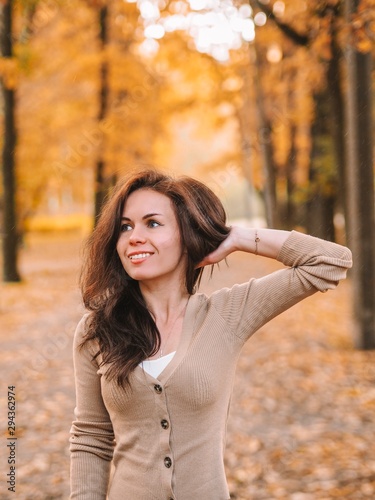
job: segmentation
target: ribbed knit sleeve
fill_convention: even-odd
[[[248,282],[240,285],[235,285],[230,289],[224,289],[214,293],[211,298],[212,303],[224,319],[232,332],[242,341],[246,341],[253,333],[270,320],[306,297],[318,291],[325,292],[330,289],[334,289],[340,280],[345,278],[347,270],[353,264],[350,250],[343,246],[317,238],[293,231],[282,246],[277,259],[287,267],[259,279],[252,279]]]
[[[330,289],[334,289],[342,279],[346,277],[347,269],[352,266],[352,255],[349,249],[340,245],[307,235],[293,231],[282,247],[277,259],[285,265],[295,269],[299,279],[304,280],[319,291],[324,292]]]
[[[70,441],[71,461],[71,499],[84,500],[106,500],[110,471],[110,466],[113,453],[114,437],[111,421],[102,399],[100,377],[97,372],[99,366],[92,359],[94,351],[87,343],[83,348],[79,348],[84,334],[85,324],[88,315],[85,315],[78,325],[75,333],[73,353],[76,387],[76,398],[75,419],[72,424]]]

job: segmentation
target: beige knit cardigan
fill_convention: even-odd
[[[75,420],[71,430],[71,499],[85,500],[119,500],[229,500],[223,461],[227,418],[237,360],[242,347],[252,334],[268,321],[304,298],[318,291],[333,289],[346,275],[346,269],[351,266],[351,253],[347,248],[293,231],[281,249],[277,259],[287,267],[262,278],[219,290],[208,297],[200,292],[190,297],[184,319],[181,340],[173,359],[156,380],[137,366],[131,377],[131,392],[106,379],[106,367],[91,359],[97,346],[86,344],[82,350],[77,349],[85,333],[85,316],[78,325],[75,336],[74,353],[76,396]],[[114,473],[110,480],[111,459],[113,459]]]

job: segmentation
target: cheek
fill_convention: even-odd
[[[162,246],[165,251],[166,249],[171,257],[172,253],[176,258],[180,258],[183,253],[180,240],[173,236],[172,236],[167,240],[166,240]]]

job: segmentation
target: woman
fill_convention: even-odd
[[[304,298],[316,292],[335,288],[351,265],[351,253],[345,247],[295,232],[261,229],[257,230],[226,226],[224,209],[216,195],[200,182],[186,177],[174,179],[152,169],[131,176],[117,190],[106,206],[90,240],[81,280],[84,303],[89,311],[77,326],[74,345],[74,357],[77,399],[74,422],[71,431],[71,498],[85,500],[144,500],[229,500],[223,463],[226,423],[237,359],[246,340],[266,322]],[[280,260],[286,268],[259,279],[251,279],[246,283],[219,290],[210,297],[194,291],[204,266],[219,262],[234,251],[243,251]],[[111,460],[114,466],[110,478]]]

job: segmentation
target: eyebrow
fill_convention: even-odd
[[[145,220],[152,217],[157,216],[162,216],[162,214],[156,213],[151,213],[144,215],[142,218],[142,220]],[[130,221],[131,219],[127,217],[123,216],[121,219],[121,220]]]

